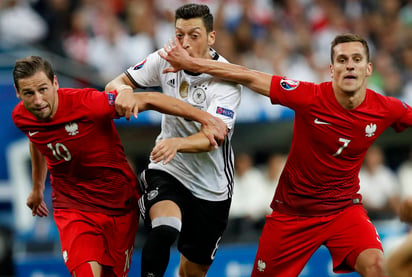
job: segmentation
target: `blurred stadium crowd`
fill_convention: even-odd
[[[382,93],[404,99],[412,104],[412,0],[393,0],[389,1],[371,0],[205,0],[198,1],[168,0],[2,0],[0,3],[0,27],[1,47],[6,49],[22,45],[38,47],[95,68],[99,72],[103,82],[108,81],[128,67],[144,59],[147,54],[163,46],[174,35],[174,10],[180,5],[191,2],[200,2],[208,5],[215,16],[215,29],[217,33],[215,48],[231,62],[240,64],[259,70],[296,79],[318,82],[329,80],[329,54],[330,42],[336,34],[350,31],[360,34],[367,38],[370,44],[374,67],[374,74],[369,80],[369,87]]]

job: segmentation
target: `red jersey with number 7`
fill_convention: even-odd
[[[22,102],[18,103],[12,114],[15,125],[25,133],[30,140],[46,158],[52,187],[52,199],[54,208],[71,208],[93,212],[100,212],[109,215],[122,215],[137,207],[137,200],[139,196],[137,192],[137,178],[126,159],[123,146],[113,120],[118,117],[115,110],[114,102],[118,92],[101,92],[94,89],[78,89],[62,88],[58,90],[59,103],[57,112],[51,121],[41,121],[36,119],[24,106]]]
[[[391,126],[396,132],[400,132],[412,125],[412,109],[406,104],[395,98],[383,96],[367,88],[365,100],[359,106],[352,110],[345,109],[336,101],[331,82],[317,84],[285,79],[278,76],[273,76],[271,86],[270,97],[272,104],[281,104],[295,111],[293,138],[289,155],[270,207],[279,212],[293,215],[312,216],[321,216],[333,214],[351,205],[361,203],[361,196],[358,192],[359,188],[359,180],[358,175],[367,149],[385,129]]]

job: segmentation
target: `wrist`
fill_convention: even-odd
[[[200,62],[202,62],[202,59],[198,58],[194,58],[190,60],[189,65],[190,63],[189,67],[193,70],[190,70],[196,73],[200,73],[201,71],[201,67],[199,63]]]
[[[176,147],[176,151],[179,152],[184,150],[184,140],[185,142],[184,138],[180,137],[174,137],[176,138],[172,138],[175,142]]]
[[[129,85],[123,84],[121,85],[116,89],[118,93],[122,93],[129,92],[133,93],[134,91],[132,87]]]
[[[32,191],[33,193],[38,194],[43,194],[45,189],[45,187],[43,186],[38,186],[40,187],[34,186],[33,185]]]
[[[198,121],[204,128],[204,126],[208,126],[210,123],[211,122],[213,121],[213,117],[210,113],[205,111],[201,111],[201,113],[198,113],[199,117]]]

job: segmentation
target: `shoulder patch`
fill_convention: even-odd
[[[234,117],[234,111],[232,111],[232,110],[221,107],[218,106],[216,110],[216,113],[219,114],[232,118]]]
[[[299,81],[288,79],[283,78],[280,82],[281,87],[285,90],[289,90],[288,91],[296,89],[299,85]]]
[[[137,70],[141,69],[144,65],[146,63],[147,59],[144,59],[143,61],[137,64],[133,67],[133,70]]]

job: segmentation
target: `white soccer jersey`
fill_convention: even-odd
[[[193,74],[183,71],[175,73],[161,73],[165,68],[171,65],[159,56],[157,52],[153,52],[143,61],[128,69],[125,73],[137,87],[148,87],[161,86],[164,94],[174,97],[222,119],[227,125],[230,130],[224,143],[218,149],[202,153],[179,153],[167,164],[150,162],[149,168],[164,170],[175,177],[197,197],[203,199],[211,201],[221,201],[230,198],[233,190],[234,158],[230,140],[233,133],[236,116],[236,111],[240,103],[241,91],[242,87],[237,84],[221,80],[207,74]],[[200,123],[192,121],[179,117],[162,114],[161,132],[156,140],[175,137],[187,137],[200,131],[201,127]],[[210,56],[217,61],[228,62],[211,48]]]

